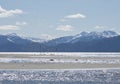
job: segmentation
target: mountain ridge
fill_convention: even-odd
[[[82,32],[79,34],[72,36],[67,36],[54,39],[51,40],[46,43],[53,45],[51,44],[54,44],[55,45],[63,43],[74,43],[80,41],[78,40],[85,41],[98,40],[99,39],[108,38],[116,36],[119,36],[119,34],[113,31],[108,31],[98,32],[92,31],[94,32]]]
[[[72,36],[67,36],[54,39],[47,41],[40,42],[38,41],[33,41],[34,39],[23,37],[21,37],[14,33],[13,34],[1,35],[0,36],[0,52],[120,52],[120,35],[117,33],[113,31],[105,31],[101,32],[82,32],[79,34]],[[40,39],[35,39],[38,40],[42,40]]]

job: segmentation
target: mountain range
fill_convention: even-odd
[[[108,31],[98,32],[94,31],[92,32],[82,32],[76,35],[72,36],[66,36],[58,38],[57,38],[50,40],[46,40],[38,38],[27,37],[23,37],[19,36],[18,35],[14,33],[5,35],[0,35],[0,52],[120,52],[120,34],[113,31]]]

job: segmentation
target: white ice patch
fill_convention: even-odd
[[[15,42],[9,38],[7,38],[7,40],[13,43]]]

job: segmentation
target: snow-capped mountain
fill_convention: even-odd
[[[10,42],[8,43],[21,44],[27,44],[33,42],[29,40],[17,35],[16,33],[10,33],[12,34],[1,35],[0,37],[2,41],[3,39],[2,38],[4,37],[4,40]]]
[[[41,43],[37,42],[35,42],[27,38],[19,36],[16,34],[8,34],[6,35],[0,35],[0,52],[26,52],[24,51],[28,52],[32,52],[43,51],[41,50],[46,51],[48,50],[45,50],[49,48],[45,46]]]
[[[72,36],[67,36],[54,39],[47,42],[47,44],[52,45],[56,45],[64,43],[75,43],[79,41],[88,41],[97,40],[105,38],[109,38],[112,37],[120,35],[119,34],[113,31],[104,31],[102,32],[82,32],[79,34]]]
[[[108,31],[98,32],[92,31],[94,32],[81,32],[81,33],[74,36],[74,38],[84,37],[88,37],[99,38],[103,37],[106,38],[117,36],[119,35],[119,34],[113,31]]]
[[[101,39],[106,38],[115,37],[113,36],[118,36],[119,34],[113,31],[104,31],[102,32],[82,32],[79,34],[72,36],[67,36],[54,39],[48,41],[43,39],[30,37],[25,37],[19,36],[15,33],[7,34],[8,35],[4,35],[2,36],[6,37],[7,40],[14,43],[14,42],[17,43],[24,43],[24,41],[27,42],[25,41],[29,42],[33,42],[44,43],[48,45],[56,45],[64,43],[74,43],[80,41],[88,41]]]
[[[102,32],[82,32],[79,34],[72,36],[68,36],[62,37],[47,41],[45,39],[45,41],[38,38],[31,38],[18,36],[18,35],[14,33],[5,35],[0,35],[0,52],[120,52],[120,35],[117,33],[113,31],[104,31]]]
[[[73,37],[70,42],[74,43],[78,41],[88,41],[101,39],[106,38],[115,37],[113,36],[118,36],[119,34],[113,31],[105,31],[101,32],[81,32],[81,33],[74,36]]]
[[[51,46],[52,45],[53,46],[64,43],[68,43],[73,37],[74,36],[64,36],[66,37],[62,37],[54,39],[53,39],[45,43],[46,45],[50,45]]]
[[[27,42],[25,41],[29,42],[27,41],[31,42],[29,41],[34,42],[42,43],[47,41],[46,40],[38,38],[28,37],[19,36],[15,33],[9,33],[11,34],[2,35],[5,36],[7,40],[13,43],[15,42],[16,43],[23,43],[24,41]]]

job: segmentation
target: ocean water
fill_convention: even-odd
[[[93,70],[91,69],[87,70],[83,69],[79,70],[75,69],[67,70],[59,70],[55,69],[57,70],[0,70],[0,84],[120,84],[120,69],[99,69]]]
[[[59,82],[53,81],[44,81],[46,82],[38,81],[4,81],[0,84],[120,84],[120,83],[110,82],[109,83],[103,82],[88,82],[74,81],[75,82],[71,81],[57,81]]]

